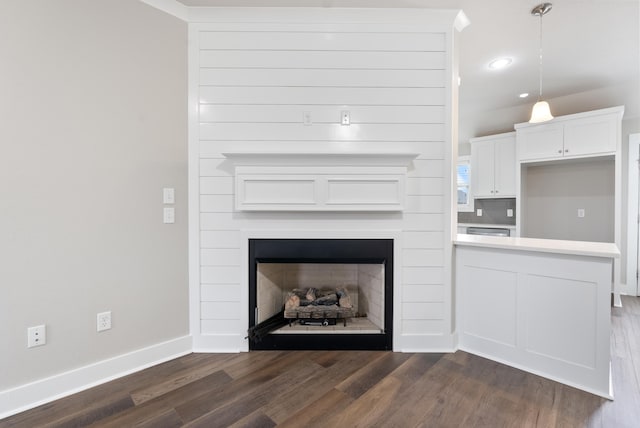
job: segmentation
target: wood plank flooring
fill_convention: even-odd
[[[595,427],[640,428],[640,298],[623,297],[623,308],[614,308],[612,316],[612,360],[615,400],[609,401],[555,382],[460,351],[453,354],[418,354],[369,351],[262,351],[238,354],[192,354],[13,416],[0,421],[0,427],[275,427]]]

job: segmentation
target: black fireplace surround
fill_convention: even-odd
[[[392,350],[393,312],[393,239],[249,239],[249,327],[256,326],[255,309],[257,305],[257,277],[258,263],[336,263],[359,264],[384,264],[384,300],[384,331],[376,334],[365,333],[331,334],[269,334],[258,341],[249,339],[249,350]]]

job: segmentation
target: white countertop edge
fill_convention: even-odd
[[[492,248],[522,251],[529,251],[562,254],[587,256],[609,258],[620,258],[620,252],[617,246],[613,243],[559,240],[516,237],[504,237],[457,234],[454,244],[458,246],[466,246]]]

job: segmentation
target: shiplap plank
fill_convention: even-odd
[[[292,69],[244,69],[208,68],[200,70],[200,85],[229,86],[268,86],[283,87],[287,86],[298,87],[385,87],[414,88],[445,87],[445,70],[345,70],[327,69],[323,70],[311,69],[296,70]]]
[[[342,20],[321,22],[310,22],[305,18],[304,22],[298,22],[287,20],[287,22],[265,22],[261,20],[255,20],[247,21],[243,15],[243,19],[230,22],[209,22],[206,28],[199,29],[199,33],[214,32],[240,33],[253,32],[259,32],[266,33],[270,32],[309,33],[371,33],[378,34],[401,33],[426,34],[445,34],[446,28],[438,29],[425,25],[425,21],[420,18],[416,21],[411,22],[405,17],[395,21],[385,21],[383,26],[379,20],[372,22],[359,22],[361,19],[348,19],[348,23]],[[362,15],[361,11],[357,10],[358,17]],[[387,10],[393,12],[392,8]]]
[[[410,213],[406,213],[403,215],[404,219],[404,230],[435,231],[443,230],[444,224],[444,218],[443,214]]]
[[[403,267],[402,272],[403,284],[416,284],[420,285],[427,284],[442,284],[444,280],[444,272],[442,267]]]
[[[233,32],[222,32],[207,31],[199,33],[200,49],[207,50],[267,50],[326,51],[444,51],[445,37],[444,33],[390,33],[382,34],[375,32],[307,32],[277,31],[263,32],[259,31]]]
[[[204,231],[200,233],[200,246],[202,249],[211,248],[216,248],[235,249],[240,247],[240,232],[236,230],[229,231],[227,230],[212,230],[210,231]]]
[[[240,282],[240,267],[236,266],[215,266],[209,267],[203,266],[201,269],[201,284],[232,284]]]
[[[202,177],[219,176],[226,177],[230,177],[234,175],[234,167],[232,163],[227,159],[223,157],[215,158],[200,159],[199,164],[199,175]]]
[[[200,177],[200,195],[233,195],[234,186],[233,181],[233,177],[225,177],[216,176],[212,177]]]
[[[364,52],[336,51],[219,51],[204,50],[200,51],[199,60],[201,67],[210,68],[270,68],[317,69],[386,69],[415,70],[446,69],[446,60],[444,52]]]
[[[230,195],[202,195],[200,198],[200,212],[234,212],[234,196],[229,194]]]
[[[415,159],[412,163],[409,173],[411,177],[444,177],[446,168],[445,165],[445,161],[441,159],[434,160],[432,159]]]
[[[430,266],[433,267],[442,266],[444,263],[444,253],[442,249],[403,249],[402,255],[403,259],[403,266],[410,267]]]
[[[312,124],[323,123],[339,123],[342,106],[301,105],[216,105],[204,104],[199,107],[199,122],[262,123],[303,123],[303,114],[308,111]],[[421,124],[427,124],[444,123],[444,106],[371,106],[349,105],[351,124]]]
[[[376,141],[354,141],[348,142],[322,141],[302,141],[282,141],[278,143],[278,150],[283,152],[302,153],[335,152],[340,152],[346,149],[356,152],[360,151],[383,152],[388,151],[392,147],[399,152],[412,153],[420,153],[420,159],[442,159],[445,149],[444,141],[422,142]],[[269,144],[264,141],[200,141],[200,158],[220,158],[222,153],[242,151],[260,153],[268,150]],[[442,188],[439,193],[442,194]]]
[[[441,88],[361,88],[311,87],[220,87],[206,86],[199,89],[200,96],[199,103],[204,104],[249,104],[260,105],[264,104],[327,105],[341,105],[348,109],[349,104],[362,105],[398,105],[403,106],[414,105],[418,106],[433,105],[441,106],[445,104],[445,90]]]
[[[200,257],[201,266],[240,266],[240,249],[233,249],[225,248],[223,249],[202,249]]]
[[[242,331],[240,320],[236,319],[232,319],[222,320],[218,319],[212,320],[203,319],[201,322],[201,334],[206,335],[211,335],[218,334],[223,335],[234,334],[238,334],[238,331]]]
[[[404,284],[402,292],[403,302],[444,302],[445,300],[444,292],[445,288],[443,284]]]
[[[200,125],[200,140],[217,140],[228,141],[235,140],[294,141],[302,140],[309,141],[390,141],[396,140],[401,141],[444,141],[444,124],[414,124],[394,125],[368,124],[344,126],[339,124],[317,124],[313,126],[305,126],[301,124],[264,123],[257,124],[251,123],[239,124],[233,123],[205,123]]]
[[[411,248],[444,248],[444,233],[440,231],[436,232],[422,232],[414,231],[412,232],[403,232],[402,237],[402,241],[404,249]]]
[[[240,289],[238,284],[203,284],[201,287],[201,292],[200,296],[202,302],[231,301],[238,301],[240,298]]]
[[[200,213],[200,224],[201,230],[238,230],[259,225],[259,229],[270,230],[307,230],[311,227],[315,229],[351,230],[355,228],[367,230],[388,229],[399,229],[406,225],[408,230],[416,230],[433,231],[442,230],[443,214],[407,214],[403,216],[393,213],[387,214],[383,213],[325,212],[310,212],[292,215],[285,212],[271,212],[257,213],[235,212],[233,213]]]
[[[427,178],[413,177],[408,177],[406,180],[406,191],[407,195],[442,195],[444,191],[444,180],[441,178],[431,177]]]
[[[403,319],[408,320],[439,320],[444,318],[444,303],[438,302],[402,302]]]
[[[240,303],[236,301],[220,301],[218,302],[201,302],[201,319],[231,320],[240,318]]]
[[[405,212],[410,213],[444,213],[444,197],[441,195],[423,196],[425,195],[410,195],[405,197]]]

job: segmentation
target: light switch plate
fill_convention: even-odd
[[[478,208],[476,211],[476,215],[479,217],[483,215],[483,213],[482,209]]]
[[[175,203],[175,189],[173,188],[163,188],[163,203],[167,204],[171,204]]]
[[[513,217],[513,209],[507,209],[507,217]]]
[[[175,223],[175,209],[172,207],[164,207],[163,210],[163,221],[166,225],[167,224]]]

